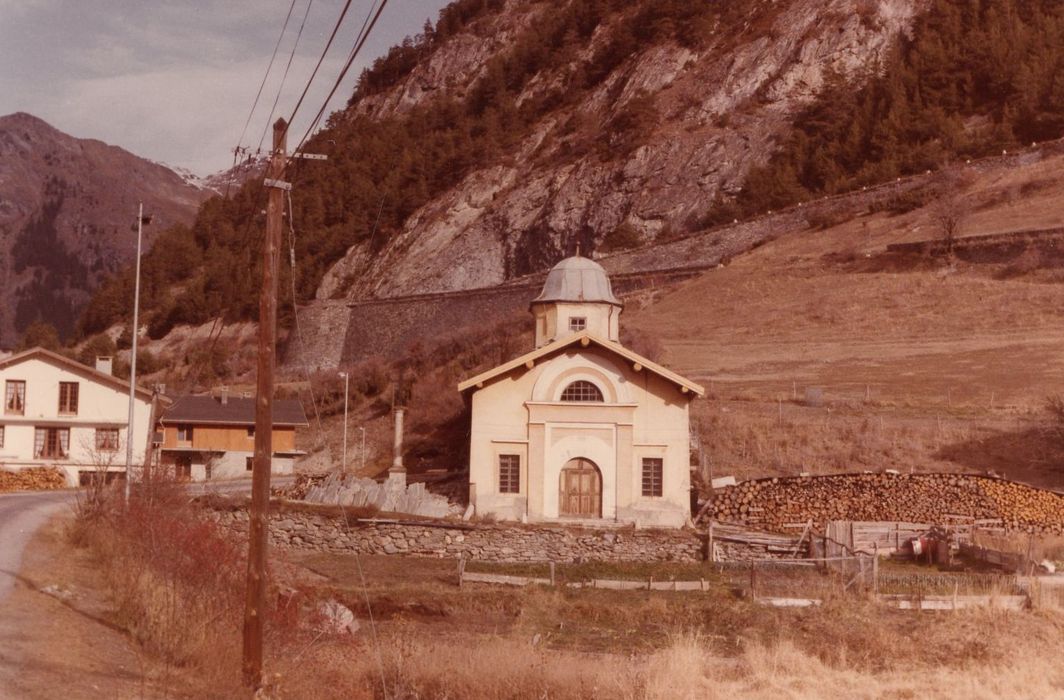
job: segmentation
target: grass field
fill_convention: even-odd
[[[785,232],[779,238],[625,314],[625,324],[661,339],[667,365],[708,385],[709,398],[693,407],[717,474],[757,475],[892,468],[911,470],[993,470],[1044,486],[1064,487],[1061,442],[1046,432],[1045,400],[1064,391],[1064,275],[1037,265],[1021,274],[1004,275],[1008,260],[983,264],[922,260],[894,262],[883,252],[889,243],[937,238],[931,206],[900,215],[869,214],[825,230]],[[1058,174],[1064,159],[1059,157],[1024,167],[975,175],[963,197],[969,212],[961,233],[968,235],[1064,224],[1064,179]]]

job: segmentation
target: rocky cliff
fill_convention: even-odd
[[[72,330],[77,313],[101,280],[129,262],[135,254],[136,237],[129,229],[135,221],[139,201],[155,220],[145,232],[148,245],[155,233],[175,223],[187,223],[210,192],[191,184],[170,169],[99,141],[74,138],[25,113],[0,117],[0,347],[11,346],[20,330],[38,318],[54,324],[64,336]]]
[[[489,286],[545,267],[579,243],[591,251],[624,224],[644,242],[702,228],[701,220],[719,196],[735,195],[750,168],[767,160],[796,110],[809,103],[833,74],[856,81],[875,68],[920,11],[921,0],[784,0],[749,3],[740,16],[716,20],[705,41],[693,46],[674,40],[642,42],[574,103],[544,112],[514,150],[479,165],[447,191],[413,212],[381,251],[372,250],[373,239],[354,245],[325,275],[316,295],[318,299],[382,297]],[[386,90],[354,99],[346,116],[394,117],[443,96],[464,100],[496,59],[555,8],[554,3],[511,0],[441,42],[403,78]],[[585,45],[548,71],[541,71],[521,85],[517,104],[560,89],[590,69],[602,46],[612,41],[625,19],[623,11],[597,26]]]

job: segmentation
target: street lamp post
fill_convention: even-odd
[[[137,343],[139,319],[139,304],[140,270],[143,225],[151,223],[151,216],[145,217],[143,210],[143,203],[139,203],[137,225],[137,239],[132,337],[130,363],[130,376],[127,432],[124,495],[125,502],[128,503],[131,490],[131,477],[132,453],[134,434],[134,418],[136,379]]]
[[[366,444],[366,431],[364,426],[360,426],[361,436],[361,444],[360,467],[360,471],[364,476],[365,470]]]
[[[349,385],[349,372],[340,372],[339,376],[343,378],[345,383],[344,406],[344,419],[343,442],[343,448],[342,469],[346,474],[347,464],[347,445],[348,423],[348,407]]]

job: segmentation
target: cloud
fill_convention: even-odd
[[[73,136],[97,138],[140,155],[205,174],[229,166],[237,140],[277,40],[289,3],[284,0],[177,0],[161,3],[132,0],[98,0],[90,3],[58,0],[0,0],[0,115],[17,111],[31,112]],[[361,68],[404,36],[418,32],[426,17],[435,16],[448,0],[422,0],[416,3],[390,5],[366,48],[366,62],[354,67],[329,108],[341,108],[349,97]],[[280,103],[281,113],[287,116],[311,71],[337,16],[343,0],[315,0]],[[354,2],[350,14],[304,105],[304,120],[312,117],[328,92],[370,0]],[[276,66],[249,132],[253,147],[259,141],[281,72]],[[282,69],[306,4],[297,0],[290,28],[278,56]],[[307,123],[297,118],[293,131],[301,136]]]
[[[44,107],[42,117],[61,130],[118,144],[139,155],[202,173],[217,171],[232,164],[231,149],[235,146],[258,86],[247,77],[263,70],[261,61],[249,60],[223,66],[191,66],[78,81],[69,86]],[[313,66],[313,59],[296,57],[276,116],[287,116]],[[245,139],[254,148],[268,124],[269,109],[277,88],[276,78],[268,85]],[[293,132],[301,135],[327,93],[325,81],[316,81],[295,121]],[[322,72],[330,77],[339,73],[339,58],[323,64]],[[352,88],[348,86],[337,94],[333,108],[341,106]]]

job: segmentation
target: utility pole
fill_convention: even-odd
[[[143,224],[151,222],[151,217],[144,218],[142,201],[138,206],[137,227],[137,242],[135,272],[135,285],[131,352],[127,431],[124,494],[124,500],[127,506],[130,498],[132,476],[131,471],[134,434],[134,419],[136,380],[137,342],[139,327],[139,301],[140,271]]]
[[[277,279],[279,272],[279,253],[282,239],[284,191],[291,188],[284,180],[286,157],[287,124],[282,117],[273,126],[273,149],[265,185],[269,189],[266,216],[266,234],[263,249],[263,282],[260,298],[257,381],[252,489],[249,523],[249,547],[245,612],[243,632],[243,673],[245,684],[256,690],[261,686],[263,654],[263,617],[266,600],[266,581],[265,574],[268,538],[268,515],[272,458],[272,421],[276,343]]]
[[[346,474],[347,466],[348,425],[348,407],[349,385],[349,372],[342,372],[338,375],[343,378],[345,383],[344,408],[344,428],[343,433],[342,472]]]

